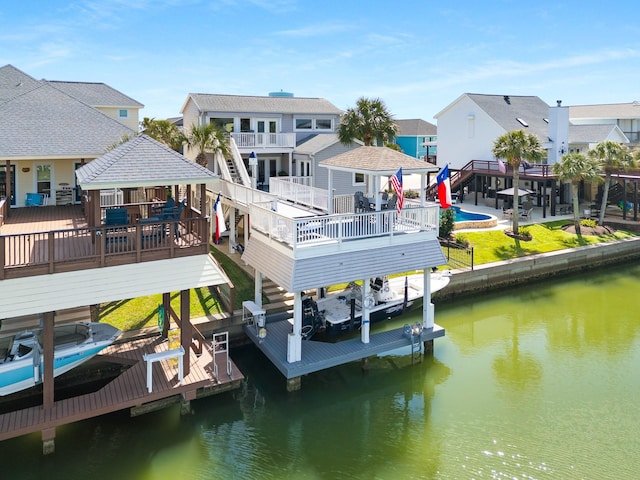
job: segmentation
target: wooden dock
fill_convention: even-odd
[[[243,380],[244,376],[230,359],[231,375],[227,374],[227,355],[217,355],[215,360],[219,374],[216,380],[214,373],[214,359],[211,342],[200,356],[191,355],[190,373],[184,377],[181,385],[178,379],[178,369],[177,360],[164,360],[153,363],[152,370],[153,383],[151,392],[147,391],[146,363],[142,356],[169,350],[168,342],[158,337],[133,340],[113,345],[104,350],[99,357],[103,360],[131,366],[105,386],[94,392],[56,401],[51,409],[45,410],[42,405],[9,412],[0,415],[0,441],[36,432],[42,432],[43,445],[44,451],[46,442],[53,442],[56,427],[67,424],[126,409],[143,408],[147,405],[173,398],[185,402],[204,396],[211,395],[238,388]]]

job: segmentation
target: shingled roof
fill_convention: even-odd
[[[8,64],[0,68],[0,103],[11,99],[37,86],[38,81],[32,77],[13,66]]]
[[[107,115],[79,100],[64,93],[47,82],[37,82],[35,87],[5,102],[0,104],[0,120],[2,124],[0,131],[0,159],[33,159],[38,157],[59,158],[94,158],[104,153],[108,147],[126,135],[133,135],[134,131]]]
[[[53,81],[48,81],[55,87],[71,96],[80,100],[94,107],[113,107],[142,108],[145,106],[130,97],[103,83],[85,82]]]
[[[437,133],[437,126],[421,119],[401,119],[393,121],[398,125],[399,129],[397,136],[435,136]]]
[[[300,114],[339,115],[343,112],[326,100],[321,98],[287,97],[255,96],[223,95],[215,94],[190,93],[181,111],[181,114],[190,98],[201,112],[261,113]]]
[[[87,190],[132,187],[146,187],[162,185],[176,185],[212,183],[219,179],[217,175],[187,158],[163,144],[146,135],[138,135],[132,139],[76,170],[78,183],[82,189]]]
[[[382,175],[394,175],[401,167],[404,173],[409,174],[414,174],[432,172],[437,172],[438,168],[433,165],[387,147],[362,146],[357,148],[322,161],[318,165],[331,169],[343,171],[368,173]]]

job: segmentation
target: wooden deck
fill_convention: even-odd
[[[391,330],[370,335],[370,343],[365,344],[358,338],[331,343],[311,340],[302,340],[302,361],[291,363],[287,362],[288,335],[292,332],[292,327],[288,320],[275,321],[266,323],[267,334],[265,338],[259,338],[255,326],[249,325],[244,327],[246,334],[271,361],[286,378],[290,379],[386,352],[411,345],[411,339],[403,334],[403,328]],[[445,336],[445,329],[435,324],[433,329],[423,331],[420,341],[424,342]]]
[[[208,253],[208,220],[199,216],[190,216],[185,213],[185,217],[178,221],[137,222],[119,227],[89,227],[80,206],[32,207],[13,209],[5,223],[0,229],[0,279],[21,277],[136,263]]]
[[[36,432],[42,432],[43,440],[55,438],[55,427],[122,410],[137,407],[156,401],[174,397],[190,400],[203,396],[238,388],[244,377],[232,361],[231,376],[227,375],[226,357],[218,354],[216,361],[219,378],[215,380],[211,344],[205,349],[200,357],[191,354],[190,373],[184,377],[182,386],[178,380],[177,361],[167,360],[153,363],[153,382],[152,393],[147,392],[146,363],[143,359],[143,355],[166,351],[169,343],[158,337],[135,340],[110,346],[99,356],[110,362],[131,365],[128,369],[102,388],[92,393],[85,394],[55,402],[53,408],[46,410],[41,406],[37,406],[14,411],[0,415],[0,441]]]

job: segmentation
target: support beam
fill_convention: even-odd
[[[54,427],[43,430],[41,433],[42,441],[43,455],[47,455],[55,453],[55,440],[56,432]]]
[[[363,281],[362,313],[361,328],[361,339],[362,343],[367,344],[370,342],[370,310],[369,299],[371,294],[370,279],[366,277]]]
[[[428,270],[425,269],[423,277],[423,323],[423,328],[430,329],[434,327],[435,315],[435,310],[434,305],[431,301],[431,276]]]
[[[171,296],[170,292],[162,293],[162,304],[164,312],[164,321],[162,334],[162,338],[168,338],[168,333],[170,329],[171,319],[170,310],[171,312]]]
[[[43,314],[43,333],[42,344],[43,364],[42,368],[43,394],[43,407],[45,411],[50,411],[54,405],[54,316],[54,312],[47,312]]]
[[[254,283],[254,303],[259,307],[257,308],[262,308],[262,292],[263,284],[262,282],[263,278],[262,273],[256,270],[255,274]]]
[[[302,330],[302,300],[301,291],[294,292],[294,304],[293,331],[288,335],[287,354],[287,363],[294,363],[301,360],[302,338],[301,332]]]
[[[190,372],[190,358],[192,338],[193,335],[190,314],[190,289],[180,291],[180,307],[181,329],[181,344],[183,347],[185,352],[182,359],[183,363],[183,373],[186,377]]]

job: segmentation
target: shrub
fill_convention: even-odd
[[[449,237],[454,229],[455,221],[453,209],[450,208],[441,210],[441,213],[439,223],[439,235],[444,238]]]
[[[594,219],[584,219],[582,220],[581,221],[581,226],[583,226],[589,228],[595,228],[597,224],[596,220]]]

